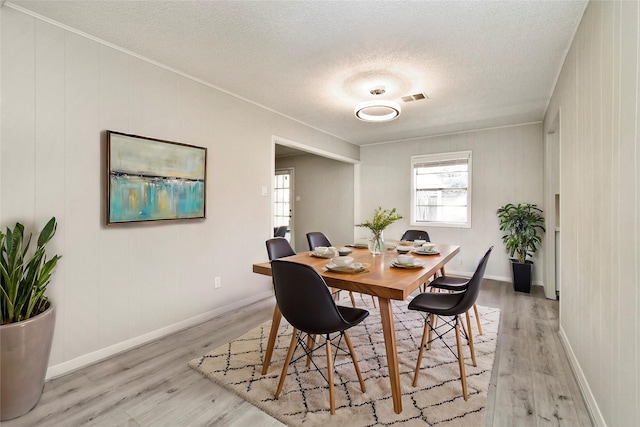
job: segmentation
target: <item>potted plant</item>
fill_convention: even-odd
[[[55,255],[48,259],[46,253],[46,245],[54,235],[57,227],[55,218],[51,218],[40,232],[35,251],[29,251],[31,235],[24,241],[24,226],[18,222],[13,229],[7,228],[5,233],[0,232],[0,409],[0,420],[6,420],[20,416],[31,410],[40,399],[47,370],[55,323],[54,310],[45,294],[52,272],[61,256]]]
[[[361,227],[368,228],[371,232],[371,236],[369,240],[369,249],[373,255],[380,254],[384,247],[383,232],[386,227],[398,220],[404,218],[399,214],[397,213],[395,208],[388,210],[383,210],[380,206],[375,209],[373,219],[370,221],[366,221],[356,225],[356,227]]]
[[[500,223],[500,229],[506,233],[502,239],[511,258],[515,291],[530,293],[531,285],[533,261],[526,259],[532,257],[537,250],[542,240],[538,232],[545,231],[544,224],[543,211],[534,204],[522,203],[515,205],[509,203],[499,208],[497,212]]]

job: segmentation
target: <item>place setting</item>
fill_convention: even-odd
[[[414,247],[412,250],[413,253],[420,255],[437,255],[441,253],[437,250],[437,245],[434,243],[426,242],[428,243],[423,243],[422,245]]]
[[[371,265],[368,263],[354,262],[354,258],[349,256],[336,256],[324,267],[331,272],[346,273],[359,273],[364,271]]]
[[[336,248],[332,246],[328,247],[321,246],[317,246],[310,253],[311,256],[322,258],[332,258],[336,256],[346,256],[352,253],[354,251],[348,247],[344,247]]]
[[[411,269],[415,269],[424,267],[425,263],[424,261],[414,257],[410,255],[402,254],[396,258],[390,261],[392,266],[398,268]]]

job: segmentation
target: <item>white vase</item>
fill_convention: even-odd
[[[383,232],[381,231],[377,234],[372,232],[372,236],[368,239],[368,247],[371,254],[376,255],[381,254],[385,247],[384,245]]]

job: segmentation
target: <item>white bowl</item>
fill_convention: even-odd
[[[414,245],[417,246],[421,246],[426,243],[428,242],[426,240],[422,240],[418,239],[416,240],[414,240]]]
[[[397,261],[399,264],[406,265],[413,265],[414,263],[414,257],[407,255],[400,255],[397,257]]]
[[[337,256],[332,259],[333,264],[334,264],[339,267],[344,267],[350,265],[354,260],[352,257],[348,256]]]
[[[396,247],[397,252],[401,254],[405,254],[409,252],[412,248],[413,247],[408,246],[404,246],[400,245]]]
[[[436,247],[436,244],[434,243],[426,243],[422,245],[422,248],[427,251],[434,251]]]

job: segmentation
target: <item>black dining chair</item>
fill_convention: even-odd
[[[320,232],[310,232],[306,234],[310,252],[312,251],[317,247],[328,247],[333,246],[329,240],[324,233]]]
[[[324,280],[315,269],[308,265],[282,260],[273,260],[272,271],[277,303],[283,316],[293,327],[292,337],[275,395],[276,400],[281,393],[290,363],[297,348],[301,347],[305,354],[294,361],[306,356],[310,361],[311,353],[325,346],[326,350],[328,376],[324,378],[329,382],[330,414],[335,414],[334,382],[333,377],[334,370],[332,346],[336,347],[336,356],[339,349],[350,354],[362,392],[366,391],[354,350],[347,330],[361,323],[369,314],[367,310],[336,305]],[[324,343],[314,348],[315,340],[309,341],[317,335],[324,336]],[[349,350],[340,347],[343,336]]]
[[[272,261],[272,260],[288,256],[291,256],[296,254],[289,242],[285,239],[281,237],[276,237],[266,241],[266,246],[269,260]]]
[[[285,237],[287,232],[288,226],[281,226],[277,227],[274,227],[274,237]]]
[[[429,283],[429,288],[433,289],[444,290],[451,292],[463,292],[468,285],[470,278],[455,277],[446,275],[438,276]],[[474,302],[473,306],[474,314],[479,335],[483,334],[481,323],[476,304]],[[468,311],[465,316],[469,316]]]
[[[425,240],[426,242],[430,242],[429,234],[425,231],[421,230],[406,230],[403,234],[400,240],[406,242],[412,242],[416,240]],[[427,283],[421,285],[423,293],[426,289]],[[434,279],[436,276],[434,274]]]
[[[425,347],[433,341],[431,333],[435,333],[436,337],[442,340],[445,345],[458,359],[464,401],[468,398],[463,351],[461,342],[460,323],[460,315],[467,312],[473,305],[478,297],[486,266],[493,247],[491,246],[480,261],[476,270],[463,292],[443,293],[424,292],[417,296],[409,303],[408,308],[424,313],[424,329],[414,375],[413,386],[417,385],[418,377]],[[454,329],[456,336],[457,356],[444,340],[444,335]],[[467,337],[471,352],[473,366],[477,366],[474,353],[473,340],[469,319],[467,316]],[[434,323],[437,318],[443,319],[443,323],[437,327]],[[447,329],[443,332],[439,332],[443,328]]]
[[[429,234],[425,231],[421,230],[406,230],[402,236],[400,241],[406,241],[425,240],[426,242],[430,242]]]
[[[309,250],[312,251],[319,246],[329,247],[333,246],[330,241],[324,233],[320,232],[310,232],[306,234]],[[356,306],[355,298],[352,291],[349,291],[349,296],[353,307],[357,307]],[[373,303],[374,307],[376,307],[375,297],[371,296]],[[339,297],[339,290],[338,295]]]

